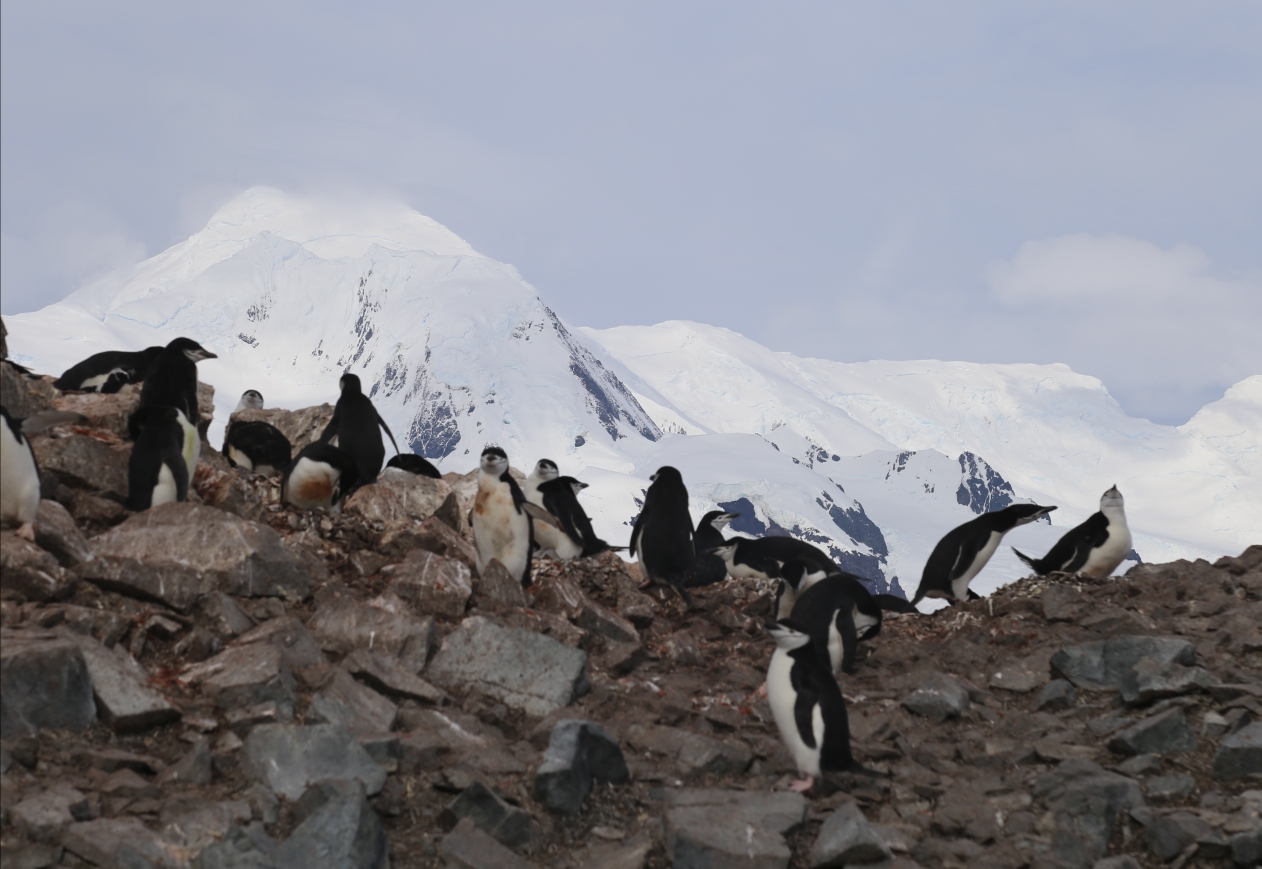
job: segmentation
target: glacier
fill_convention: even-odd
[[[486,443],[499,443],[522,470],[546,455],[591,485],[582,496],[600,536],[625,542],[650,475],[663,463],[681,468],[696,516],[724,504],[748,513],[733,528],[748,533],[786,533],[816,542],[878,590],[913,592],[927,554],[941,534],[978,513],[1020,500],[1059,505],[1052,522],[1017,528],[1008,542],[1038,553],[1095,510],[1100,493],[1116,482],[1125,494],[1137,552],[1148,561],[1233,554],[1262,538],[1262,374],[1239,382],[1182,427],[1163,426],[1127,416],[1099,381],[1059,365],[909,361],[835,362],[775,352],[724,328],[680,321],[597,330],[567,326],[513,267],[483,255],[442,225],[396,202],[321,200],[256,186],[222,206],[199,233],[142,263],[103,277],[42,310],[7,317],[10,353],[20,363],[54,375],[95,351],[162,344],[179,335],[191,336],[220,356],[199,366],[202,379],[216,387],[215,444],[242,391],[258,388],[273,407],[299,407],[335,400],[339,375],[355,371],[399,440],[446,471],[467,472]],[[974,585],[984,593],[1027,572],[1005,547]]]

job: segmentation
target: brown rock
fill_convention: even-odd
[[[423,668],[434,640],[435,628],[433,618],[416,618],[405,603],[393,594],[387,593],[364,604],[346,597],[335,598],[322,604],[310,622],[310,629],[323,650],[334,655],[345,655],[359,648],[370,649],[395,656],[403,667],[415,673]]]
[[[343,509],[345,513],[371,523],[380,522],[388,528],[393,525],[419,523],[433,516],[452,491],[444,481],[410,473],[398,468],[385,468],[374,484],[361,487],[346,501]]]
[[[439,703],[445,695],[442,691],[418,676],[400,666],[396,658],[369,649],[356,649],[343,659],[341,666],[350,673],[380,692],[431,703]]]
[[[122,439],[129,439],[128,420],[138,406],[140,393],[138,388],[127,388],[117,393],[110,394],[92,393],[60,393],[53,403],[55,409],[82,414],[86,418],[85,427],[109,432]]]
[[[356,736],[370,736],[387,733],[392,729],[398,713],[398,707],[386,698],[358,682],[342,668],[334,668],[328,681],[312,699],[307,715],[308,722],[339,724]]]
[[[327,662],[317,642],[299,620],[291,615],[270,620],[244,633],[233,642],[232,646],[242,646],[254,643],[269,643],[280,649],[284,663],[292,673],[311,667],[317,667]]]
[[[128,492],[128,469],[132,445],[117,439],[106,440],[84,434],[72,433],[62,437],[57,437],[47,434],[32,436],[30,442],[41,471],[50,473],[62,483],[73,488],[86,488],[120,501],[126,500]]]
[[[574,620],[589,601],[575,582],[562,573],[542,575],[538,580],[533,593],[533,609],[544,610]]]
[[[73,593],[75,580],[57,561],[52,555],[37,545],[17,536],[14,531],[0,532],[0,597],[7,599],[44,601],[59,600]]]
[[[54,402],[60,393],[52,384],[54,377],[30,377],[19,372],[6,360],[0,364],[0,403],[16,418],[25,418],[47,410],[54,409]]]
[[[63,567],[72,568],[93,558],[92,548],[86,538],[76,525],[68,511],[59,503],[45,499],[40,502],[35,524],[36,544],[53,555]]]
[[[479,610],[495,612],[507,609],[526,607],[527,601],[523,587],[498,560],[492,559],[487,565],[475,584],[474,602]]]
[[[291,717],[294,703],[294,681],[280,648],[269,643],[252,643],[244,646],[232,647],[210,659],[187,669],[178,679],[185,686],[199,687],[222,710],[240,709],[270,702],[289,712],[284,718]]]
[[[413,549],[403,562],[391,568],[389,574],[391,578],[390,590],[422,613],[459,620],[463,616],[473,589],[473,578],[470,569],[464,562],[422,549]]]
[[[297,455],[303,448],[317,440],[332,417],[334,408],[328,403],[316,406],[293,411],[273,408],[239,410],[231,414],[228,425],[236,421],[260,421],[269,423],[281,431],[291,443],[293,455]]]

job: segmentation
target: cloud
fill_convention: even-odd
[[[1245,289],[1239,282],[1216,278],[1206,273],[1210,263],[1203,251],[1184,243],[1165,249],[1146,241],[1116,234],[1097,236],[1081,233],[1024,242],[1011,261],[993,263],[987,270],[988,283],[998,299],[1013,306],[1034,303],[1078,303],[1084,300],[1131,303],[1146,307],[1146,303],[1166,304],[1175,300],[1212,297],[1223,302]]]

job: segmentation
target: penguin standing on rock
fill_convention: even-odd
[[[182,452],[191,482],[200,454],[199,416],[197,394],[197,362],[218,357],[190,338],[180,337],[170,342],[158,356],[145,376],[138,407],[172,407],[181,412],[180,422],[185,433]]]
[[[808,542],[785,536],[770,536],[756,539],[738,537],[711,551],[725,562],[728,573],[735,578],[751,578],[769,580],[781,579],[777,592],[777,618],[788,618],[798,595],[812,584],[825,576],[836,573],[840,570],[823,551]],[[784,568],[791,563],[797,566],[787,573]]]
[[[384,428],[398,454],[398,447],[388,426],[378,413],[370,398],[363,394],[360,377],[346,372],[339,380],[341,393],[330,421],[318,441],[338,447],[355,461],[359,485],[375,482],[383,465],[385,450],[380,430]]]
[[[226,459],[234,466],[263,475],[270,476],[283,473],[292,460],[292,444],[281,431],[269,423],[258,420],[239,420],[230,423],[224,439],[223,452]]]
[[[1000,510],[986,513],[952,530],[938,542],[926,563],[918,589],[911,602],[913,606],[926,597],[939,598],[962,602],[978,596],[967,587],[989,561],[1006,533],[1016,527],[1034,522],[1053,511],[1057,507],[1032,504],[1015,504]]]
[[[538,461],[522,486],[523,495],[529,503],[549,512],[557,519],[556,523],[538,522],[534,524],[534,541],[539,552],[567,561],[581,554],[583,549],[583,540],[580,534],[569,535],[560,516],[547,506],[541,487],[561,479],[556,462],[545,458]],[[566,491],[572,489],[567,483],[550,490],[554,503],[565,496]],[[574,505],[582,510],[575,498]]]
[[[498,446],[487,446],[481,455],[477,490],[470,518],[475,541],[479,574],[492,559],[498,560],[512,576],[524,585],[529,585],[532,550],[534,545],[532,514],[527,508],[529,503],[511,473],[506,452]]]
[[[556,479],[560,476],[557,464],[552,460],[544,458],[537,461],[535,466],[527,477],[522,487],[524,494],[529,502],[542,506],[542,499],[537,492],[540,484]]]
[[[560,522],[560,531],[571,545],[565,549],[572,552],[572,547],[578,547],[574,555],[590,557],[612,549],[609,544],[597,536],[589,518],[576,496],[589,485],[569,476],[563,476],[539,484],[537,490],[542,500],[542,507]],[[555,530],[545,523],[536,523],[536,540],[542,544],[541,532]],[[566,556],[558,550],[558,556],[566,561]]]
[[[140,407],[129,420],[129,428],[135,442],[129,462],[129,487],[126,505],[129,510],[142,511],[161,504],[186,500],[191,475],[184,456],[185,432],[189,424],[182,411],[168,406]]]
[[[316,441],[302,449],[286,469],[282,482],[282,500],[301,509],[334,508],[358,486],[356,462],[342,450],[329,444]]]
[[[821,657],[807,629],[791,619],[767,623],[767,630],[777,644],[767,675],[767,697],[782,738],[803,778],[790,786],[793,791],[802,792],[812,789],[816,778],[830,772],[853,772],[881,778],[884,774],[860,765],[853,757],[845,701],[840,688],[832,674],[827,657]]]
[[[95,354],[76,364],[62,374],[52,385],[62,391],[81,391],[111,394],[119,392],[123,386],[143,381],[149,369],[165,348],[154,346],[138,352],[110,351]]]
[[[652,476],[642,509],[633,526],[630,549],[634,553],[649,581],[673,586],[688,606],[693,604],[684,586],[684,580],[695,559],[694,531],[688,505],[688,493],[679,471],[672,466],[663,466]]]
[[[250,409],[263,409],[265,405],[263,396],[258,390],[248,389],[242,395],[240,401],[234,412]]]
[[[819,656],[829,661],[831,672],[853,673],[856,668],[857,643],[862,640],[870,640],[880,633],[882,622],[882,612],[874,597],[855,575],[840,572],[821,579],[802,592],[792,610],[791,619],[809,634]]]
[[[61,411],[46,411],[24,419],[15,418],[0,406],[0,511],[0,518],[7,524],[18,525],[17,535],[29,541],[35,541],[34,526],[41,497],[41,489],[38,466],[27,435],[38,433],[54,425],[85,422],[85,418],[80,414]]]
[[[1098,578],[1109,576],[1125,559],[1132,546],[1132,537],[1125,517],[1123,496],[1115,485],[1101,496],[1099,511],[1065,534],[1042,559],[1034,559],[1013,548],[1014,553],[1041,576],[1055,572],[1079,573]]]

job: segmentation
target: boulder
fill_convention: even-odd
[[[938,723],[950,718],[958,718],[969,705],[968,691],[959,681],[943,673],[934,673],[902,701],[902,705],[910,711]]]
[[[558,722],[552,731],[548,747],[543,760],[536,772],[534,784],[535,799],[553,812],[564,814],[576,814],[590,791],[594,780],[622,784],[630,779],[624,756],[616,740],[601,725],[590,721],[567,719]]]
[[[474,604],[480,610],[490,612],[499,612],[526,607],[528,602],[522,585],[497,559],[492,559],[483,569],[474,584]]]
[[[395,657],[366,649],[357,649],[345,657],[341,663],[341,667],[377,691],[398,697],[432,703],[439,703],[445,695],[442,691],[400,665]]]
[[[1184,800],[1196,788],[1196,780],[1191,776],[1184,774],[1178,773],[1169,775],[1157,776],[1147,779],[1144,783],[1144,790],[1148,799],[1155,802],[1171,802]]]
[[[313,696],[307,715],[308,721],[340,724],[356,736],[372,736],[387,733],[392,729],[398,713],[397,705],[357,681],[342,668],[334,668],[322,688]]]
[[[575,619],[575,625],[592,634],[620,643],[639,643],[639,634],[631,622],[595,603],[589,600],[584,602]]]
[[[639,751],[647,751],[668,756],[675,762],[678,773],[682,775],[701,774],[722,775],[743,773],[753,760],[753,753],[743,744],[736,740],[720,740],[695,732],[666,726],[633,724],[627,729],[625,738],[629,745]]]
[[[0,598],[28,601],[51,601],[63,599],[73,593],[75,586],[74,577],[62,567],[54,556],[37,545],[17,536],[13,531],[0,532]]]
[[[437,517],[430,517],[418,525],[400,527],[383,535],[379,548],[388,554],[402,557],[414,549],[419,548],[459,561],[467,566],[474,576],[478,573],[476,552],[471,543]]]
[[[445,639],[426,672],[432,681],[445,688],[469,688],[498,700],[531,716],[540,717],[569,704],[589,688],[585,673],[587,653],[566,646],[552,639],[517,628],[506,628],[482,616],[465,618],[457,630]]]
[[[73,568],[82,563],[90,560],[93,556],[92,546],[77,526],[68,511],[58,502],[45,499],[40,502],[34,526],[36,542],[39,546],[54,556],[63,567]]]
[[[828,867],[842,867],[847,865],[875,863],[892,858],[892,853],[888,845],[867,820],[856,803],[844,803],[826,819],[811,849],[810,864],[814,869],[824,869]]]
[[[334,407],[328,403],[293,411],[276,408],[244,409],[232,413],[229,418],[229,425],[236,421],[260,421],[269,423],[278,429],[292,444],[292,454],[296,456],[304,447],[316,441],[332,418]]]
[[[1181,707],[1176,707],[1143,719],[1115,734],[1108,742],[1108,747],[1118,753],[1130,755],[1149,753],[1162,755],[1197,750],[1197,741]]]
[[[310,572],[282,543],[279,535],[269,527],[220,510],[187,502],[172,502],[138,514],[95,539],[96,558],[83,567],[84,577],[113,590],[164,603],[182,612],[187,612],[203,597],[215,591],[246,597],[267,596],[300,600],[310,595]]]
[[[283,719],[292,717],[295,700],[293,676],[285,663],[281,649],[268,643],[255,643],[232,647],[209,659],[186,669],[178,680],[185,686],[196,687],[222,711],[227,711],[252,707],[267,703],[275,703]]]
[[[783,834],[804,822],[808,805],[807,800],[798,793],[687,789],[670,792],[667,797],[666,824],[666,850],[675,869],[711,869],[715,867],[749,867],[753,869],[786,869],[792,856]]]
[[[1187,667],[1173,662],[1160,662],[1145,658],[1134,665],[1135,680],[1133,684],[1129,679],[1122,685],[1121,698],[1128,704],[1147,704],[1156,700],[1204,690],[1218,681],[1202,667]]]
[[[188,865],[187,851],[184,847],[170,842],[135,818],[101,818],[68,825],[61,837],[61,844],[69,851],[92,864],[104,867],[153,867],[157,869],[174,869]]]
[[[75,433],[61,437],[56,437],[46,434],[37,435],[30,438],[32,448],[41,471],[50,473],[63,484],[72,488],[89,489],[121,502],[129,495],[128,470],[132,445],[116,438],[110,439]]]
[[[473,590],[472,570],[464,562],[422,549],[412,549],[402,563],[387,569],[391,580],[389,590],[422,613],[457,620],[462,618]]]
[[[303,820],[272,854],[277,869],[314,869],[321,866],[336,867],[340,869],[386,869],[390,865],[386,833],[377,814],[367,800],[363,785],[358,781],[329,780],[316,783],[302,795],[295,808]]]
[[[1144,827],[1140,835],[1143,841],[1159,860],[1167,863],[1198,840],[1214,833],[1213,828],[1198,817],[1186,812],[1175,812],[1168,815],[1160,815],[1153,818],[1152,822]]]
[[[532,822],[529,813],[506,802],[480,782],[474,781],[439,815],[438,822],[444,829],[452,829],[464,818],[472,819],[477,826],[491,835],[498,841],[509,848],[520,850],[530,843],[532,832]]]
[[[1054,712],[1070,708],[1077,702],[1077,693],[1072,683],[1062,679],[1056,679],[1047,683],[1040,692],[1036,700],[1036,710],[1047,712]]]
[[[361,648],[395,656],[404,668],[414,673],[424,667],[435,633],[434,621],[431,617],[417,618],[405,603],[393,594],[387,593],[365,603],[346,597],[337,597],[323,603],[309,623],[311,631],[323,650],[333,655],[344,655]]]
[[[1262,865],[1262,825],[1259,828],[1250,832],[1242,832],[1232,837],[1229,841],[1233,863],[1237,868],[1254,867]]]
[[[50,788],[27,796],[10,809],[10,821],[15,828],[33,840],[43,842],[56,842],[64,829],[77,820],[86,819],[88,810],[85,794],[66,784],[57,784]]]
[[[54,400],[53,405],[57,410],[78,413],[85,417],[84,427],[109,432],[121,439],[130,439],[128,421],[139,405],[140,392],[139,388],[128,388],[116,393],[62,393]]]
[[[1106,771],[1090,760],[1072,758],[1062,762],[1055,770],[1037,778],[1032,795],[1044,799],[1053,816],[1054,828],[1052,834],[1053,848],[1061,861],[1068,865],[1087,867],[1104,855],[1122,816],[1127,812],[1143,805],[1143,797],[1139,785],[1129,778]]]
[[[55,402],[60,393],[52,384],[55,378],[25,375],[19,372],[8,361],[0,362],[0,403],[16,418],[25,418],[55,407]]]
[[[285,616],[272,619],[242,633],[231,645],[243,646],[255,643],[267,643],[275,646],[281,651],[282,659],[292,673],[327,663],[318,643],[302,623],[294,616]]]
[[[470,817],[460,821],[453,830],[441,839],[438,846],[438,852],[446,867],[453,869],[532,869],[529,864],[477,826]]]
[[[62,635],[79,646],[90,675],[97,711],[102,721],[118,732],[135,732],[180,718],[180,712],[167,701],[164,696],[150,687],[149,675],[139,663],[117,645],[108,649],[94,638],[64,630]]]
[[[245,741],[243,767],[249,777],[266,785],[278,794],[290,800],[297,800],[312,784],[331,779],[360,781],[369,795],[379,792],[384,784],[387,774],[368,754],[346,728],[333,724],[322,724],[306,726],[295,724],[265,724],[254,728]]]
[[[1220,780],[1234,780],[1243,779],[1262,774],[1262,721],[1252,723],[1230,735],[1220,744],[1213,761],[1213,777]]]
[[[375,484],[360,487],[345,503],[342,509],[347,515],[357,517],[368,523],[382,523],[388,532],[394,526],[420,523],[434,515],[451,493],[450,485],[441,480],[420,476],[398,468],[384,468]]]
[[[1078,689],[1095,691],[1125,689],[1131,691],[1137,690],[1135,667],[1141,660],[1148,659],[1156,663],[1195,664],[1196,648],[1190,641],[1178,638],[1143,636],[1123,636],[1100,641],[1062,648],[1051,657],[1051,667],[1053,671],[1074,684]]]

